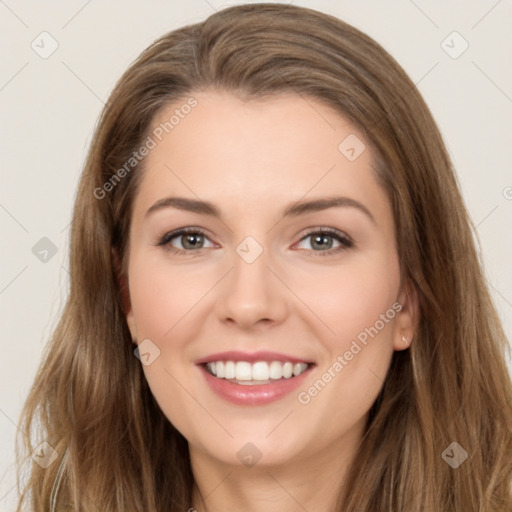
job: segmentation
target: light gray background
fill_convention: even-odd
[[[1,146],[0,233],[2,244],[0,267],[0,306],[2,326],[0,369],[0,510],[14,509],[14,436],[21,407],[37,368],[46,341],[55,326],[66,296],[68,282],[67,259],[68,228],[77,182],[100,110],[120,75],[145,47],[164,33],[186,24],[198,22],[222,7],[238,3],[218,0],[101,2],[96,0],[15,3],[0,0],[0,92]],[[458,174],[463,193],[480,238],[488,282],[510,340],[512,337],[512,247],[510,226],[512,218],[512,136],[512,69],[510,65],[512,14],[512,3],[506,0],[433,2],[404,0],[382,1],[298,1],[294,4],[316,8],[347,21],[376,39],[398,60],[421,91],[441,129]],[[31,250],[42,237],[50,238],[58,252],[44,263]],[[39,35],[46,30],[58,44],[57,50],[45,60],[31,48],[32,42],[40,52],[49,50],[51,39]],[[453,59],[464,47],[464,40],[470,45],[464,53]]]

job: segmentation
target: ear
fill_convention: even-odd
[[[393,332],[393,345],[395,350],[404,350],[410,347],[418,327],[420,318],[419,301],[417,290],[410,280],[402,288],[397,300],[396,309],[398,312],[395,318],[395,322]]]
[[[116,249],[112,248],[112,255],[117,286],[121,297],[121,304],[127,323],[129,329],[134,343],[137,339],[137,332],[135,320],[133,313],[129,291],[128,279],[126,274],[122,267],[121,260]]]

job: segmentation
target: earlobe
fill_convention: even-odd
[[[112,248],[112,255],[114,266],[114,270],[116,282],[121,300],[121,306],[134,343],[137,339],[137,333],[135,320],[132,308],[127,277],[125,273],[122,269],[122,266],[120,258],[116,250]]]
[[[417,290],[409,280],[399,295],[397,302],[400,304],[401,308],[397,315],[393,332],[393,344],[395,350],[404,350],[410,347],[413,340],[419,324],[419,299]]]

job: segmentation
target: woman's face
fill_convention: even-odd
[[[246,103],[227,93],[211,91],[195,94],[195,107],[180,109],[187,101],[167,107],[155,121],[145,171],[134,204],[129,245],[127,319],[133,338],[137,341],[145,375],[161,410],[189,442],[191,455],[229,464],[282,464],[321,455],[351,453],[362,435],[369,410],[382,387],[393,351],[408,348],[401,335],[411,340],[413,307],[401,287],[391,206],[372,169],[372,154],[360,130],[318,100],[287,94]],[[167,132],[161,130],[178,108],[181,113]],[[188,234],[172,234],[183,228],[190,230]],[[205,360],[217,363],[207,368]]]

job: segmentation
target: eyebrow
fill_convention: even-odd
[[[307,201],[298,201],[288,206],[283,213],[283,218],[293,217],[321,211],[335,207],[348,207],[355,208],[363,213],[376,225],[375,218],[366,206],[359,202],[351,198],[340,196],[330,196]],[[170,207],[203,215],[211,216],[215,218],[222,219],[221,211],[211,202],[181,197],[166,197],[155,202],[147,211],[145,215],[146,219],[151,214],[157,211]]]

